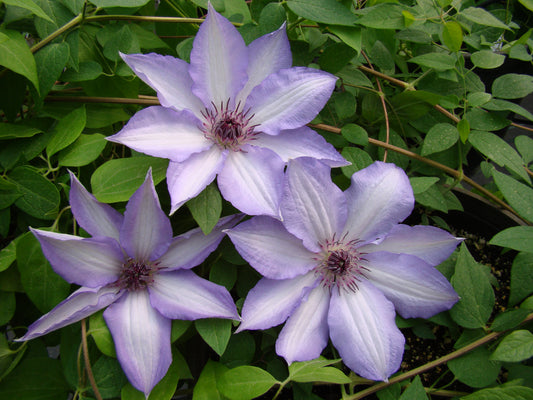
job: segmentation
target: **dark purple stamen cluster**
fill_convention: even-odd
[[[344,240],[336,240],[334,239],[321,246],[323,249],[322,256],[320,259],[321,263],[315,268],[315,273],[320,276],[321,284],[329,288],[336,286],[340,289],[347,289],[355,292],[358,288],[357,282],[361,282],[362,278],[366,278],[364,272],[369,270],[362,263],[366,260],[361,256],[364,254],[357,251],[356,246],[359,241],[355,240],[344,242]]]
[[[123,264],[123,268],[120,276],[116,284],[118,287],[132,291],[144,289],[153,282],[152,275],[155,269],[155,265],[143,262],[130,258]]]
[[[254,115],[248,115],[250,110],[242,110],[239,102],[233,111],[229,109],[230,99],[225,104],[221,103],[219,107],[212,102],[213,108],[202,111],[202,115],[205,119],[204,125],[204,135],[223,148],[231,149],[235,151],[240,150],[240,146],[255,136],[254,130],[258,125],[249,125]]]

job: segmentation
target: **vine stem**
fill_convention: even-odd
[[[424,157],[410,151],[369,137],[368,140],[371,144],[388,149],[411,158],[425,163],[431,166],[439,169],[454,177],[460,181],[464,181],[507,210],[511,212],[518,217],[522,219],[514,209],[475,181],[456,170],[430,159]],[[340,128],[339,128],[324,124],[307,124],[312,128],[319,129],[338,134],[342,133]]]
[[[501,331],[499,332],[492,332],[468,345],[461,348],[440,358],[419,367],[393,377],[387,382],[381,382],[372,386],[342,400],[356,400],[361,399],[395,383],[412,378],[437,366],[459,357],[497,338],[508,331]],[[522,324],[533,320],[533,313],[530,313],[522,322]]]
[[[81,320],[82,338],[82,344],[84,360],[86,370],[87,374],[89,380],[95,396],[97,400],[103,400],[99,392],[92,370],[88,352],[87,339],[86,320],[85,318]]]

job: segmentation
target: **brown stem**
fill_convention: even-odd
[[[106,97],[75,96],[47,96],[45,99],[46,102],[70,102],[93,103],[104,103],[125,104],[148,105],[160,105],[160,104],[156,97],[148,98],[150,96],[144,96],[144,98],[128,98]]]
[[[461,180],[467,183],[504,208],[521,218],[513,208],[473,180],[465,176],[459,171],[453,169],[447,166],[430,159],[421,156],[413,152],[378,140],[373,138],[368,138],[369,142],[370,143],[380,147],[386,148],[411,158],[425,163],[431,166],[439,169],[459,180]],[[338,128],[324,124],[308,124],[310,127],[323,130],[334,133],[340,134],[341,130]]]
[[[410,84],[406,82],[400,80],[389,76],[373,69],[362,65],[361,65],[357,67],[357,68],[362,71],[367,72],[375,76],[388,81],[395,84],[395,85],[403,87],[405,89],[411,90],[415,90],[416,89],[412,88]]]
[[[533,128],[532,128],[525,126],[512,122],[511,121],[511,125],[517,128],[532,132],[533,132]]]
[[[103,400],[99,392],[92,370],[91,366],[88,352],[87,339],[86,322],[85,318],[81,320],[82,336],[82,342],[84,361],[87,374],[89,380],[95,396],[97,400]]]
[[[507,332],[508,331],[502,331],[500,332],[492,332],[470,344],[459,349],[440,358],[419,367],[393,377],[387,382],[381,382],[344,399],[346,400],[356,400],[361,399],[395,383],[408,379],[427,371],[437,366],[459,357],[493,340]],[[522,322],[522,324],[533,320],[533,313],[530,313]]]

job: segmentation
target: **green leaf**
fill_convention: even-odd
[[[16,245],[18,238],[13,240],[6,246],[0,250],[0,272],[4,271],[10,267],[12,263],[16,260]]]
[[[22,166],[14,169],[8,176],[9,181],[17,185],[18,191],[23,195],[14,202],[18,208],[32,216],[42,219],[54,219],[57,214],[60,202],[60,196],[56,186],[33,169],[26,166]]]
[[[491,94],[483,92],[475,92],[467,94],[467,99],[468,105],[472,107],[476,107],[487,104],[491,99],[492,98]]]
[[[522,116],[532,121],[533,121],[533,114],[524,108],[519,105],[512,102],[500,99],[491,99],[488,103],[483,104],[483,108],[492,111],[510,111]]]
[[[515,145],[521,155],[523,159],[525,164],[528,165],[533,161],[533,139],[529,137],[524,135],[520,135],[515,138]]]
[[[399,398],[398,400],[427,400],[428,398],[419,376],[416,376]]]
[[[472,130],[489,131],[493,131],[497,130],[502,129],[509,125],[511,121],[509,121],[501,115],[494,113],[490,113],[482,109],[478,108],[470,109],[466,114],[466,118],[469,122],[470,128]]]
[[[9,123],[0,123],[0,140],[5,140],[31,137],[37,134],[42,132],[42,130],[34,127],[24,125],[19,123],[15,124]]]
[[[458,380],[472,387],[479,388],[487,386],[495,382],[498,376],[500,369],[500,363],[491,360],[490,353],[486,347],[480,347],[458,358],[449,361],[447,365]]]
[[[518,330],[511,333],[505,337],[491,355],[491,359],[506,362],[519,362],[533,357],[533,333],[527,330]]]
[[[511,271],[509,306],[514,306],[533,292],[533,253],[520,253],[514,258]]]
[[[41,312],[45,313],[49,311],[68,296],[70,289],[70,285],[57,274],[52,269],[49,263],[43,255],[39,242],[31,233],[28,233],[18,240],[16,248],[17,260],[17,266],[20,273],[20,277],[22,285],[28,296]]]
[[[533,76],[523,74],[509,73],[511,74],[506,74],[495,79],[492,85],[492,93],[494,97],[506,99],[515,99],[522,98],[533,92]]]
[[[484,155],[499,165],[506,168],[521,177],[527,182],[530,182],[530,178],[524,168],[524,165],[521,157],[511,146],[498,136],[490,132],[480,131],[473,131],[470,132],[468,141],[479,151]]]
[[[44,19],[39,17],[35,18],[35,27],[39,36],[43,38],[47,37],[72,20],[76,15],[60,1],[52,0],[34,0],[51,19]]]
[[[505,60],[505,56],[501,54],[497,54],[490,50],[483,50],[472,53],[471,58],[472,63],[477,67],[485,69],[492,69],[497,68],[503,64]]]
[[[232,321],[227,319],[210,318],[206,319],[200,319],[195,321],[195,326],[199,334],[204,340],[217,354],[222,355],[225,350],[231,335]]]
[[[336,25],[332,25],[327,28],[332,32],[332,33],[339,37],[342,41],[353,49],[359,54],[362,49],[362,33],[360,27],[353,27]]]
[[[373,161],[369,154],[365,151],[359,148],[355,147],[344,147],[341,153],[344,158],[352,164],[350,165],[341,167],[341,170],[344,175],[349,178],[356,172],[368,166],[373,163]]]
[[[34,86],[37,91],[39,91],[39,83],[36,65],[34,57],[29,48],[24,38],[19,32],[11,30],[0,30],[0,33],[7,36],[8,40],[0,42],[0,65],[5,67],[10,70],[27,78]]]
[[[343,120],[349,118],[355,114],[357,106],[356,99],[354,95],[347,91],[343,91],[345,92],[334,93],[333,98],[334,106],[338,117]]]
[[[435,177],[410,177],[409,180],[415,195],[422,193],[426,191],[437,182],[439,181],[439,178]]]
[[[218,387],[222,394],[232,400],[247,400],[252,399],[261,395],[268,391],[273,385],[277,383],[276,379],[266,371],[260,368],[252,366],[241,366],[225,372],[217,383]]]
[[[102,68],[100,64],[94,61],[89,60],[89,61],[80,62],[78,71],[71,69],[66,70],[61,76],[62,80],[70,82],[75,82],[92,80],[100,76],[103,72]]]
[[[51,90],[54,84],[60,76],[68,61],[70,52],[68,43],[63,42],[61,43],[57,43],[49,44],[35,54],[35,59],[39,81],[39,88],[40,96],[43,97]]]
[[[437,71],[442,71],[451,70],[455,68],[456,59],[454,56],[444,53],[437,53],[433,52],[420,55],[412,58],[407,61],[424,67],[431,68]]]
[[[463,117],[457,124],[457,128],[459,132],[461,141],[465,144],[470,134],[470,125],[467,119]]]
[[[421,155],[424,156],[445,150],[453,146],[459,140],[459,133],[456,127],[447,123],[437,123],[428,132],[422,146]]]
[[[103,317],[103,310],[102,310],[90,316],[89,321],[89,333],[93,338],[99,350],[105,355],[111,357],[116,357],[115,345],[110,332],[107,326]]]
[[[93,366],[93,370],[95,381],[102,398],[115,398],[119,396],[122,388],[127,382],[127,380],[118,361],[114,358],[112,358],[102,355]]]
[[[487,26],[505,29],[510,30],[510,28],[489,12],[482,8],[473,7],[469,7],[459,13],[459,15],[477,24]]]
[[[343,372],[336,368],[325,366],[340,361],[338,360],[325,360],[320,358],[315,360],[303,362],[294,362],[289,367],[289,379],[296,382],[312,382],[316,381],[340,384],[348,384],[351,380]]]
[[[221,381],[222,376],[228,369],[225,365],[211,360],[208,360],[201,373],[193,390],[193,400],[224,400],[224,398],[217,387],[217,383]]]
[[[180,364],[181,360],[177,357],[177,351],[173,350],[172,357],[173,361],[164,377],[159,382],[152,390],[147,399],[144,394],[136,389],[129,383],[121,388],[121,400],[171,400],[175,393],[180,375]]]
[[[520,4],[521,4],[526,8],[531,11],[533,11],[533,0],[518,0]]]
[[[154,184],[157,184],[165,178],[165,174],[168,164],[168,160],[144,156],[119,159],[115,159],[108,161],[97,168],[91,177],[91,184],[93,193],[99,201],[106,203],[120,202],[129,200],[131,196],[140,186],[144,181],[148,170],[151,166]]]
[[[58,164],[62,166],[71,167],[78,167],[86,165],[97,159],[108,142],[106,140],[104,135],[97,133],[88,135],[82,133],[70,146],[60,151],[58,158]]]
[[[448,207],[446,199],[440,189],[435,185],[430,185],[424,192],[415,193],[415,200],[419,203],[427,207],[433,208],[433,209],[444,212],[448,212]]]
[[[368,143],[368,134],[366,130],[362,127],[358,125],[349,123],[345,125],[341,128],[341,133],[344,138],[350,142],[357,145],[366,146]]]
[[[41,7],[40,7],[31,0],[1,0],[4,2],[3,3],[14,6],[20,7],[26,9],[30,11],[37,16],[52,22],[52,21],[48,15],[43,11]]]
[[[50,157],[59,151],[65,148],[74,142],[78,138],[85,127],[86,121],[86,111],[84,106],[76,109],[71,112],[58,121],[52,131],[52,136],[46,148],[47,155]]]
[[[8,323],[14,315],[15,311],[16,304],[15,297],[15,292],[10,292],[0,291],[0,325],[4,325]]]
[[[225,365],[231,368],[252,363],[256,348],[255,340],[251,333],[246,331],[244,331],[232,335],[225,352],[221,357],[220,360]]]
[[[292,12],[299,16],[312,21],[328,24],[351,26],[355,26],[356,17],[351,13],[349,9],[345,7],[340,3],[335,0],[289,0],[286,4]]]
[[[323,52],[318,61],[321,68],[322,69],[333,74],[338,72],[356,55],[356,51],[349,46],[343,43],[335,43],[325,48]]]
[[[533,190],[532,188],[521,183],[509,176],[494,169],[492,171],[492,175],[497,186],[511,207],[515,209],[521,217],[533,222]]]
[[[224,286],[228,291],[232,289],[236,281],[237,277],[237,270],[235,265],[229,263],[222,259],[219,259],[212,265],[209,274],[209,280],[220,285]]]
[[[91,0],[91,3],[100,8],[122,7],[135,8],[143,6],[149,2],[149,0]]]
[[[68,396],[69,388],[64,378],[61,367],[60,361],[45,357],[27,357],[9,374],[9,378],[5,379],[0,382],[0,398],[5,399],[30,400],[49,400],[66,399]]]
[[[208,186],[196,197],[188,201],[187,205],[193,217],[200,227],[205,235],[209,234],[217,223],[220,218],[222,207],[222,199],[216,185],[213,183]]]
[[[530,312],[530,310],[526,309],[511,309],[504,311],[506,312],[497,315],[491,325],[491,330],[497,332],[512,329],[520,325]]]
[[[108,59],[116,62],[121,59],[119,52],[127,54],[140,52],[140,47],[136,37],[131,31],[128,25],[106,25],[106,27],[97,33],[97,39],[103,47],[103,54]]]
[[[118,122],[127,121],[131,116],[122,108],[118,108],[114,106],[105,105],[97,104],[90,104],[86,106],[87,112],[87,119],[86,128],[94,128],[96,129],[106,127],[110,125]]]
[[[527,387],[515,386],[496,386],[498,387],[483,389],[466,396],[462,397],[461,400],[533,400],[533,389]]]
[[[493,290],[486,273],[483,270],[485,267],[477,263],[470,254],[465,244],[462,243],[460,249],[455,268],[455,272],[452,277],[451,282],[457,293],[461,298],[450,311],[451,316],[455,322],[466,328],[472,328],[484,327],[490,316],[495,299]]]
[[[515,227],[508,228],[498,233],[490,240],[489,244],[509,248],[515,250],[533,253],[533,226],[517,226]]]
[[[392,3],[382,3],[374,6],[358,10],[358,13],[363,15],[357,20],[358,24],[371,28],[378,29],[401,29],[406,28],[404,14],[405,8]]]
[[[450,51],[454,52],[458,52],[461,48],[463,40],[463,34],[462,29],[460,24],[454,21],[448,21],[443,24],[442,39],[443,43]]]

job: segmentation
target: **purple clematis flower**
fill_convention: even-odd
[[[247,46],[235,27],[209,5],[209,11],[194,40],[190,65],[177,58],[155,54],[120,55],[137,76],[155,90],[162,106],[148,107],[136,113],[122,130],[108,139],[149,155],[170,159],[167,175],[167,182],[172,204],[171,214],[188,200],[196,196],[218,175],[218,186],[225,199],[247,214],[279,217],[279,202],[282,190],[283,171],[288,160],[303,156],[319,159],[333,167],[349,164],[318,134],[306,126],[321,110],[331,95],[337,78],[326,72],[304,67],[292,67],[292,57],[284,25],[276,31],[259,38]]]
[[[173,238],[170,222],[160,207],[150,170],[145,181],[130,199],[123,215],[108,205],[98,202],[71,173],[70,203],[76,220],[93,238],[85,238],[35,229],[31,230],[41,244],[43,252],[56,272],[69,282],[82,286],[48,313],[32,324],[27,333],[17,341],[29,340],[78,321],[108,306],[103,315],[113,337],[119,362],[132,385],[147,395],[166,373],[172,361],[170,344],[171,319],[193,320],[203,318],[225,318],[238,320],[239,316],[231,296],[225,288],[197,276],[190,269],[203,261],[218,245],[224,235],[222,230],[233,227],[242,217],[238,215],[222,218],[209,235],[204,235],[198,228]]]
[[[255,217],[229,230],[228,234],[240,254],[259,272],[264,276],[248,294],[242,309],[242,322],[238,330],[270,328],[287,320],[276,342],[276,352],[289,362],[310,360],[319,356],[330,338],[346,365],[361,376],[373,380],[385,380],[400,367],[405,339],[395,324],[395,309],[405,318],[419,317],[426,318],[451,307],[459,299],[449,282],[434,266],[445,260],[453,251],[461,240],[440,229],[429,226],[409,226],[398,224],[411,214],[414,204],[413,192],[405,172],[392,164],[377,162],[353,175],[351,187],[344,192],[331,182],[329,166],[308,158],[300,158],[289,162],[281,207],[283,222],[264,216]]]

